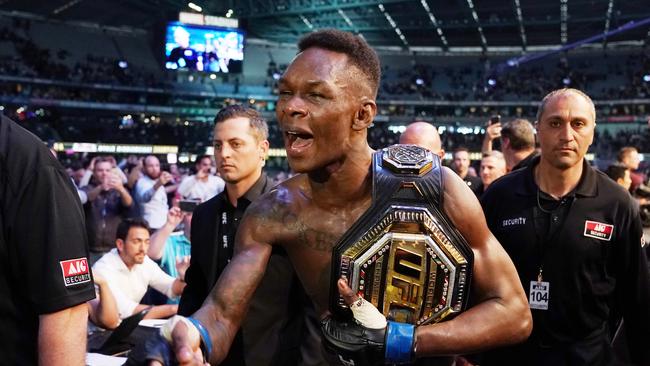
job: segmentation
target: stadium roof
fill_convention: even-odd
[[[453,51],[459,48],[490,49],[494,50],[505,47],[523,49],[533,49],[537,46],[561,45],[568,44],[611,31],[632,21],[639,22],[650,18],[650,7],[647,0],[568,0],[550,1],[528,0],[323,0],[312,1],[301,0],[193,0],[202,10],[204,14],[224,16],[230,12],[232,17],[238,18],[250,36],[271,42],[293,43],[303,34],[313,29],[332,27],[361,34],[371,45],[390,49],[431,50]],[[162,21],[177,19],[178,11],[192,11],[185,0],[0,0],[0,10],[7,12],[17,11],[65,21],[83,21],[108,26],[125,26],[150,29]],[[650,23],[601,39],[599,43],[629,41],[646,42],[650,35]]]

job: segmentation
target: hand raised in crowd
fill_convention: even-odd
[[[486,138],[489,138],[489,140],[493,140],[501,137],[501,131],[502,127],[500,122],[499,122],[488,125],[486,129]]]
[[[180,257],[176,258],[176,267],[178,274],[178,278],[182,281],[184,281],[185,274],[187,269],[189,268],[190,262],[190,256],[182,256],[184,257]]]
[[[172,228],[172,230],[178,226],[182,221],[184,214],[179,207],[173,207],[168,210],[166,223]]]
[[[113,189],[120,190],[123,188],[123,183],[121,178],[117,173],[112,171],[111,173],[107,175],[106,183],[109,189]]]
[[[163,171],[158,179],[161,185],[165,185],[171,181],[173,177],[169,172],[165,171]]]

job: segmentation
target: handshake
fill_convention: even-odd
[[[415,358],[415,326],[411,324],[389,322],[372,304],[357,296],[343,279],[338,279],[338,288],[353,314],[353,318],[348,320],[337,319],[329,315],[321,321],[323,345],[329,356],[336,364],[360,366],[368,366],[390,364],[400,364],[413,362]],[[209,334],[201,323],[190,317],[175,316],[164,325],[159,335],[136,348],[130,355],[126,365],[143,365],[155,361],[162,365],[168,365],[185,364],[189,365],[204,364],[209,360],[212,344]],[[186,347],[179,347],[178,340],[191,346],[191,351]]]

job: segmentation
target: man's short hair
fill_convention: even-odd
[[[324,29],[307,34],[298,43],[299,52],[302,52],[309,48],[316,47],[335,52],[346,54],[350,63],[358,68],[366,77],[372,90],[376,96],[378,90],[381,74],[381,70],[379,58],[377,54],[362,37],[355,35],[351,33],[334,29]]]
[[[628,156],[634,152],[638,152],[638,151],[635,147],[629,146],[625,146],[620,149],[617,154],[617,161],[622,163],[624,159]]]
[[[205,159],[209,159],[212,163],[212,156],[207,154],[205,154],[200,156],[195,160],[195,164],[199,164]]]
[[[453,152],[452,156],[455,156],[459,152],[465,152],[469,153],[469,149],[463,146],[462,146],[453,150]]]
[[[268,140],[268,126],[266,121],[256,110],[237,104],[233,105],[230,105],[223,108],[218,112],[214,120],[215,125],[230,119],[239,117],[248,118],[249,120],[250,126],[254,131],[258,141]]]
[[[113,165],[114,160],[107,156],[99,156],[95,158],[94,164],[94,168],[96,168],[98,163],[103,163],[107,162],[111,164],[112,167]]]
[[[536,119],[537,122],[540,122],[542,116],[545,108],[548,101],[554,97],[559,95],[572,93],[583,97],[591,106],[593,117],[595,122],[596,116],[595,106],[592,100],[587,94],[580,90],[572,88],[564,88],[558,89],[553,91],[549,93],[544,97],[540,103],[537,114]]]
[[[620,164],[616,163],[611,165],[607,168],[606,173],[609,177],[615,181],[618,181],[618,179],[624,179],[627,170],[627,166]]]
[[[497,150],[493,150],[489,152],[484,154],[483,154],[482,158],[492,157],[493,158],[504,161],[505,163],[505,158],[502,152]]]
[[[517,119],[503,124],[501,131],[501,138],[508,138],[511,148],[516,151],[534,149],[535,145],[535,135],[533,126],[527,119]]]
[[[122,220],[119,224],[116,231],[116,239],[120,239],[125,241],[128,235],[129,230],[134,227],[138,227],[143,228],[150,231],[150,228],[147,221],[142,218],[128,218]]]

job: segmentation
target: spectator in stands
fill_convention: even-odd
[[[140,213],[152,229],[158,229],[164,225],[168,209],[168,204],[167,193],[164,186],[171,181],[172,177],[170,173],[165,171],[161,172],[159,159],[156,156],[150,155],[144,159],[143,169],[144,173],[141,178],[137,181],[135,188],[135,197],[138,204]]]
[[[211,174],[212,162],[212,157],[208,155],[204,155],[196,160],[196,174],[184,178],[177,190],[183,200],[195,200],[200,202],[204,202],[220,193],[224,189],[225,183],[220,177]]]
[[[469,152],[467,148],[461,147],[455,150],[453,154],[452,168],[459,176],[478,197],[483,190],[482,183],[480,178],[474,175],[470,174],[470,165]]]
[[[629,146],[625,146],[619,150],[617,157],[618,162],[627,167],[630,173],[631,183],[629,189],[630,193],[635,194],[637,190],[644,184],[645,178],[643,174],[636,172],[638,170],[640,162],[638,150],[634,147]]]
[[[610,178],[629,191],[632,181],[630,175],[630,171],[624,164],[616,163],[611,165],[607,168],[606,173]]]
[[[186,285],[182,278],[173,278],[160,269],[161,268],[146,255],[150,242],[149,228],[145,220],[137,218],[123,220],[119,225],[117,229],[116,247],[100,259],[93,267],[93,272],[105,278],[116,300],[120,319],[123,319],[139,312],[150,306],[139,303],[147,290],[149,285],[170,298],[179,296]],[[178,305],[159,305],[151,307],[146,318],[165,318],[176,314]],[[188,264],[177,266],[178,273],[184,275]]]
[[[99,157],[94,159],[93,178],[89,184],[82,188],[88,199],[84,207],[86,218],[86,227],[89,240],[90,258],[91,265],[107,252],[114,248],[116,229],[122,219],[126,217],[130,208],[133,204],[133,200],[127,189],[123,185],[121,177],[116,172],[117,168],[113,168],[111,160],[107,157]]]
[[[506,162],[504,158],[504,154],[498,151],[494,150],[482,158],[480,168],[480,176],[482,183],[483,187],[483,191],[487,190],[488,186],[494,181],[502,176],[506,174]]]
[[[78,160],[74,160],[68,167],[67,170],[70,176],[73,180],[76,186],[79,187],[82,179],[85,175],[86,170],[82,162]]]
[[[444,159],[445,152],[442,146],[440,136],[436,128],[432,124],[425,122],[417,121],[408,125],[405,131],[400,135],[399,144],[412,144],[424,147],[440,157],[441,160]]]
[[[534,127],[527,119],[516,119],[502,125],[500,122],[490,124],[486,129],[486,133],[483,141],[482,150],[483,155],[488,154],[492,151],[492,144],[495,139],[500,138],[501,142],[501,150],[506,163],[507,172],[522,168],[528,165],[536,155],[535,148],[535,136]]]
[[[191,248],[190,239],[192,212],[184,212],[178,207],[172,207],[167,214],[167,220],[164,226],[153,233],[151,237],[151,242],[147,254],[152,259],[160,262],[160,267],[168,274],[173,277],[179,277],[184,278],[184,274],[179,274],[177,268],[179,265],[183,268],[189,267]],[[182,223],[182,231],[173,231]]]

